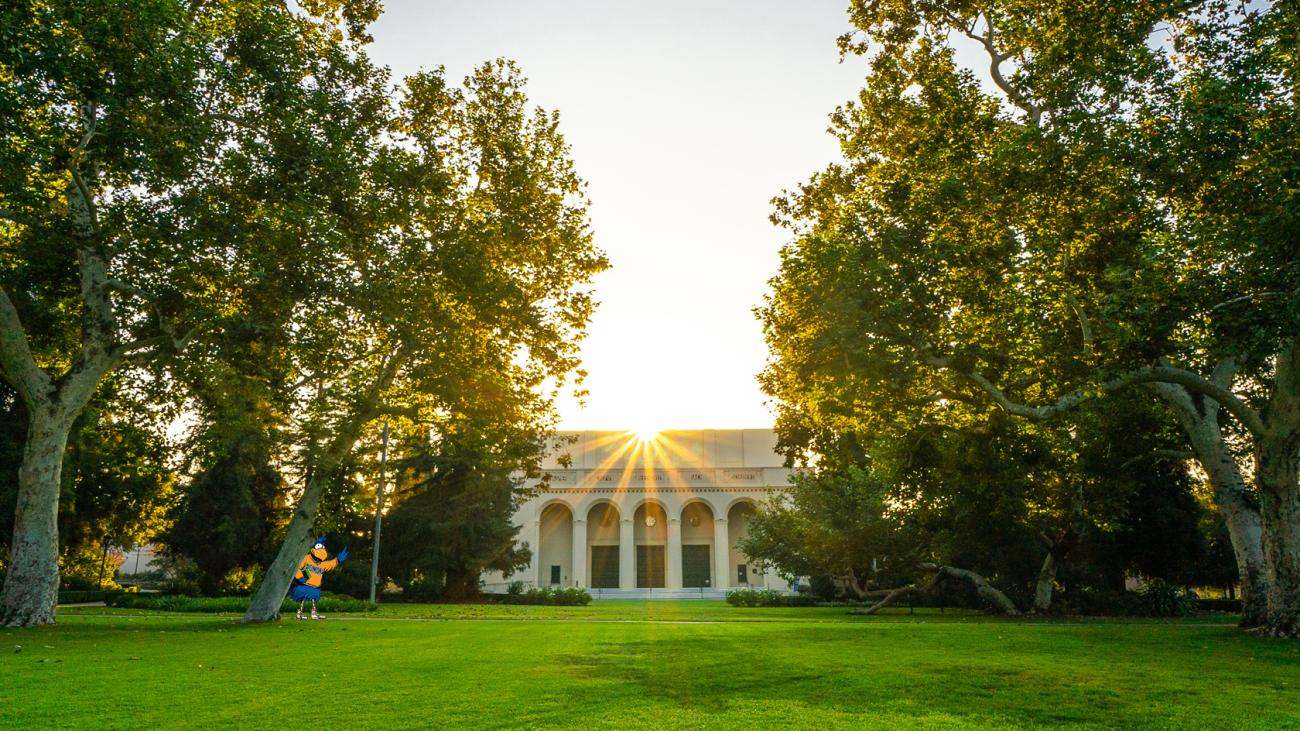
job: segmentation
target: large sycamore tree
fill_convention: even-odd
[[[1079,404],[1130,388],[1164,404],[1202,467],[1231,536],[1246,604],[1244,624],[1278,636],[1300,635],[1300,231],[1296,221],[1300,193],[1299,21],[1295,5],[1125,0],[1104,3],[857,0],[849,12],[857,31],[841,39],[843,49],[871,59],[864,90],[832,118],[845,157],[779,201],[776,218],[795,232],[761,315],[772,354],[761,382],[778,405],[778,430],[791,454],[830,449],[845,434],[900,435],[922,423],[968,426],[994,407],[1027,419],[1070,418]],[[955,48],[963,44],[987,61],[973,72],[956,62]]]
[[[294,572],[310,544],[323,493],[380,417],[404,420],[403,428],[433,427],[470,419],[487,430],[544,433],[554,426],[554,398],[578,367],[578,346],[595,304],[589,280],[608,265],[591,240],[582,180],[576,174],[555,113],[529,107],[520,70],[511,62],[494,60],[479,67],[459,86],[449,84],[438,71],[408,77],[372,132],[371,152],[359,167],[358,202],[337,234],[346,255],[339,258],[333,296],[304,304],[287,325],[301,342],[291,351],[299,377],[293,384],[289,417],[295,425],[290,452],[302,485],[282,544],[250,604],[245,621],[275,619]]]
[[[554,114],[528,108],[519,71],[505,61],[484,65],[459,90],[434,71],[408,79],[396,95],[387,73],[367,60],[365,27],[379,12],[368,0],[271,3],[231,0],[148,0],[130,3],[19,2],[0,10],[0,367],[26,406],[29,419],[2,608],[5,625],[52,623],[58,582],[57,490],[69,431],[100,382],[115,371],[174,404],[178,387],[195,389],[191,403],[230,409],[251,401],[286,429],[272,456],[283,473],[299,479],[287,535],[250,609],[249,619],[273,618],[317,516],[321,493],[375,418],[385,414],[419,423],[445,418],[466,398],[496,403],[504,420],[543,430],[553,417],[553,397],[577,365],[577,343],[595,303],[585,283],[607,264],[591,242],[583,193]],[[274,368],[235,362],[242,351]]]
[[[221,196],[240,160],[255,160],[254,167],[294,169],[293,184],[263,192],[259,219],[276,218],[310,242],[321,215],[287,215],[303,187],[329,185],[342,171],[308,167],[315,149],[331,146],[330,115],[304,115],[305,107],[347,109],[348,70],[362,25],[376,13],[373,3],[316,1],[291,9],[278,3],[181,0],[144,0],[137,2],[13,2],[0,9],[0,328],[0,370],[27,407],[29,425],[19,477],[14,535],[0,607],[4,625],[50,624],[58,585],[56,519],[63,454],[73,423],[109,373],[159,363],[214,327],[238,300],[242,279],[260,274],[245,230],[250,221]]]

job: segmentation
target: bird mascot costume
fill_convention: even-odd
[[[335,568],[347,559],[348,552],[346,546],[332,559],[326,560],[325,536],[319,536],[315,542],[313,547],[302,560],[296,573],[288,597],[298,602],[297,619],[307,619],[303,612],[307,601],[312,603],[310,618],[314,620],[321,618],[317,611],[317,603],[321,596],[320,588],[323,574]]]

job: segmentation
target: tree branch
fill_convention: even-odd
[[[1071,293],[1066,293],[1066,300],[1078,319],[1081,331],[1081,336],[1084,348],[1089,354],[1093,349],[1093,335],[1091,325],[1087,316],[1077,298]]]
[[[1094,387],[1077,389],[1062,396],[1053,404],[1035,407],[1012,401],[988,379],[979,373],[957,368],[951,358],[938,356],[923,349],[920,360],[934,367],[957,372],[978,386],[1008,413],[1035,420],[1047,420],[1078,406],[1088,400],[1135,384],[1150,383],[1167,383],[1176,384],[1209,397],[1225,407],[1251,432],[1258,435],[1265,431],[1265,426],[1259,414],[1229,389],[1190,371],[1170,366],[1160,365],[1126,371]]]
[[[22,322],[12,301],[4,288],[0,286],[0,365],[6,378],[30,407],[35,407],[49,392],[52,382],[48,374],[37,365],[31,352]]]
[[[1026,113],[1029,123],[1035,127],[1041,126],[1042,110],[1019,91],[1002,75],[1001,64],[1011,57],[1011,53],[1001,53],[997,50],[994,25],[990,13],[986,11],[979,11],[969,25],[960,22],[958,18],[950,14],[946,16],[950,23],[967,37],[981,44],[986,51],[990,61],[990,75],[995,85],[1005,93],[1010,101]],[[986,31],[983,35],[976,32],[976,22],[982,15],[986,25]]]

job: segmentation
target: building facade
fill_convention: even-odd
[[[791,473],[775,450],[776,439],[771,429],[670,431],[649,435],[609,431],[562,432],[562,445],[542,463],[547,479],[530,481],[538,493],[520,507],[513,521],[520,526],[519,539],[533,550],[532,566],[507,578],[496,572],[484,576],[485,591],[502,591],[514,580],[530,586],[581,587],[600,597],[650,598],[717,597],[736,587],[790,589],[775,573],[763,570],[736,548],[757,506],[788,487]]]

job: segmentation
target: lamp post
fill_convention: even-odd
[[[377,502],[372,553],[369,600],[373,604],[377,603],[378,566],[384,502],[386,477],[386,458],[389,434],[389,424],[385,420],[382,434],[381,453],[380,476],[377,492]]]

